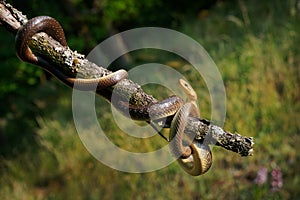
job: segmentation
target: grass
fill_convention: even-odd
[[[32,99],[25,104],[15,103],[26,108],[31,101],[34,105],[26,109],[33,109],[34,117],[25,120],[30,122],[31,139],[21,137],[17,139],[1,158],[0,169],[0,198],[4,199],[296,199],[300,197],[299,187],[300,181],[299,157],[300,127],[298,120],[300,112],[300,93],[298,88],[300,81],[300,29],[299,25],[300,11],[294,0],[265,2],[264,1],[221,1],[207,14],[199,14],[199,19],[186,19],[185,23],[177,29],[199,41],[209,53],[219,68],[225,84],[227,97],[227,111],[225,129],[255,138],[254,157],[242,157],[218,147],[213,148],[213,166],[207,174],[199,177],[191,177],[184,173],[176,162],[158,171],[141,174],[133,174],[116,171],[102,164],[90,155],[78,137],[72,118],[71,103],[71,91],[60,83],[53,81],[46,85],[42,85],[30,92]],[[113,122],[110,115],[101,117],[101,124],[111,133],[110,138],[124,148],[135,151],[142,149],[149,151],[163,144],[158,137],[148,142],[130,138],[114,126],[110,126]],[[205,119],[210,117],[209,95],[203,82],[193,75],[193,71],[182,68],[188,76],[201,98],[200,107]],[[0,120],[3,132],[18,135],[27,131],[17,127],[19,119],[16,113],[13,112]],[[276,192],[271,192],[271,171],[277,167],[282,171],[283,186]],[[262,167],[266,167],[269,175],[267,181],[261,184],[254,184],[257,173]],[[109,105],[98,98],[99,107],[109,109]],[[174,60],[175,65],[182,66],[180,61]],[[172,63],[166,59],[165,63]]]

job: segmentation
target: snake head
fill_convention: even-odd
[[[197,101],[197,95],[195,91],[189,83],[183,79],[179,79],[179,84],[185,93],[188,97],[188,101]]]

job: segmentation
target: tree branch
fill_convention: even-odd
[[[69,49],[68,47],[64,47],[44,33],[36,33],[31,41],[30,46],[33,52],[38,53],[55,63],[59,70],[71,77],[92,78],[97,78],[102,77],[112,72],[85,59],[85,56]],[[207,120],[190,117],[185,132],[192,134],[196,134],[195,140],[202,140],[209,137],[212,143],[234,152],[238,153],[242,156],[247,156],[252,155],[254,142],[253,143],[253,138],[244,136],[237,133],[233,134],[224,130],[219,127],[212,124]],[[124,79],[115,86],[104,90],[97,91],[98,94],[110,102],[113,88],[115,93],[120,98],[128,102],[132,105],[141,106],[145,106],[158,101],[152,96],[145,93],[139,85],[128,79]],[[4,26],[7,30],[15,35],[18,29],[28,21],[25,15],[8,4],[3,1],[0,1],[0,24]],[[166,127],[170,126],[170,118],[165,126]]]

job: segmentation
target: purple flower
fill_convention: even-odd
[[[255,179],[254,178],[254,183],[258,185],[261,185],[266,183],[267,181],[268,173],[266,167],[261,167],[257,173],[257,175]]]
[[[272,176],[271,183],[271,192],[275,192],[280,190],[280,187],[281,189],[283,185],[282,174],[281,169],[278,167],[277,167],[273,169],[271,173],[271,178]]]

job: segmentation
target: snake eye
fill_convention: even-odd
[[[185,81],[184,85],[186,89],[190,90],[191,88],[191,86],[186,82]]]

